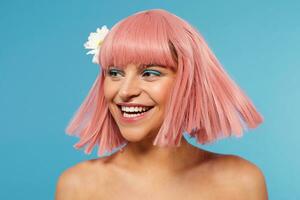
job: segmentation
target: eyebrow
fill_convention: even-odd
[[[157,64],[141,64],[136,67],[140,70],[141,70],[152,67],[158,67],[162,68],[167,69],[167,67],[163,65]],[[113,66],[109,66],[108,69],[112,69],[117,68],[119,67]]]
[[[167,68],[166,66],[158,64],[141,64],[137,67],[140,69],[143,69],[152,67],[156,67]]]

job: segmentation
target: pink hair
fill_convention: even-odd
[[[173,14],[161,9],[155,9],[137,13],[122,20],[114,26],[106,37],[101,48],[99,59],[100,65],[104,71],[110,66],[116,66],[123,67],[130,63],[143,64],[156,64],[169,67],[177,71],[177,77],[167,105],[167,112],[163,123],[152,145],[165,146],[179,146],[184,131],[197,139],[198,143],[204,144],[212,142],[218,139],[234,135],[238,137],[242,136],[243,130],[247,129],[246,125],[251,128],[257,127],[263,120],[262,116],[258,113],[251,101],[226,73],[217,59],[204,40],[200,33],[187,22]],[[78,149],[86,145],[85,153],[90,154],[95,145],[99,145],[98,157],[106,151],[111,152],[118,147],[123,146],[128,142],[122,136],[118,127],[109,111],[103,95],[103,88],[104,72],[99,75],[85,100],[76,113],[66,130],[68,134],[80,137],[80,141],[73,146]]]

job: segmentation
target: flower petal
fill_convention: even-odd
[[[94,54],[93,59],[93,63],[99,64],[98,62],[98,58],[100,50],[100,48],[105,38],[109,31],[109,29],[105,26],[107,25],[103,25],[100,30],[100,28],[98,28],[97,27],[96,32],[91,32],[88,38],[88,41],[84,43],[84,47],[87,49],[92,49],[86,53],[88,54]]]

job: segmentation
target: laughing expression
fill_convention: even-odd
[[[123,68],[112,66],[104,70],[105,75],[104,84],[104,95],[111,113],[115,121],[118,126],[123,137],[128,141],[135,142],[143,140],[145,138],[156,136],[164,120],[164,116],[166,111],[166,106],[173,87],[175,82],[176,74],[172,69],[157,65],[141,65],[129,64]]]

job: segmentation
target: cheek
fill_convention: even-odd
[[[150,94],[157,103],[161,105],[159,106],[164,106],[166,103],[170,94],[171,94],[173,86],[173,81],[171,80],[164,80],[166,81],[162,81],[156,84],[151,86],[152,87],[148,90]]]
[[[115,92],[115,88],[116,88],[112,82],[106,79],[107,80],[104,80],[103,90],[104,96],[106,100],[107,101],[111,101],[113,99]]]

